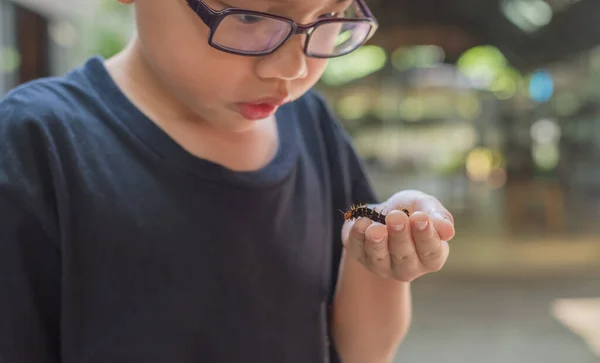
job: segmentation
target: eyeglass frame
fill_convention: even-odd
[[[343,17],[341,18],[329,18],[319,19],[313,22],[306,24],[300,24],[289,18],[269,13],[234,7],[226,8],[219,11],[213,9],[202,0],[184,0],[191,9],[203,22],[209,29],[209,33],[208,42],[211,47],[227,53],[244,56],[266,56],[272,54],[281,48],[293,35],[306,34],[306,39],[303,47],[303,51],[306,56],[315,58],[330,59],[346,55],[356,50],[372,38],[379,25],[377,20],[368,7],[364,0],[353,0],[353,4],[355,4],[362,14],[362,17],[354,18]],[[290,25],[290,30],[287,36],[282,40],[278,46],[268,52],[252,53],[237,51],[219,45],[213,41],[216,30],[225,17],[236,14],[265,17],[285,22]],[[312,33],[318,26],[330,23],[338,23],[340,22],[369,23],[370,27],[368,34],[363,41],[350,51],[339,55],[327,56],[309,54],[308,47]]]

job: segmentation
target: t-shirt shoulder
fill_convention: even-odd
[[[60,79],[45,79],[30,82],[13,89],[0,102],[0,201],[15,214],[34,216],[49,236],[57,237],[55,209],[56,205],[55,197],[57,184],[63,184],[60,178],[62,165],[59,161],[58,150],[61,141],[55,136],[63,133],[57,132],[63,120],[67,120],[66,114],[71,112],[74,105],[69,99],[68,87]]]
[[[6,127],[7,123],[12,125],[26,121],[34,121],[50,123],[62,121],[70,119],[73,114],[81,110],[83,106],[91,106],[94,97],[85,78],[74,72],[66,76],[42,78],[25,83],[9,91],[0,101],[0,127]]]
[[[75,69],[66,75],[58,77],[50,77],[34,80],[16,87],[7,93],[0,101],[0,145],[4,146],[0,156],[1,166],[23,164],[30,167],[42,162],[58,161],[60,154],[70,154],[72,148],[83,142],[81,135],[100,132],[102,119],[99,115],[104,112],[98,92],[80,69]],[[11,159],[6,159],[8,154]]]

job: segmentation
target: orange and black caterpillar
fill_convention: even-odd
[[[369,218],[371,220],[382,224],[386,224],[385,217],[386,219],[386,214],[383,214],[383,210],[379,212],[372,208],[370,208],[363,204],[364,205],[351,206],[349,210],[344,213],[344,219],[348,221],[356,219],[363,217]],[[400,207],[399,210],[403,211],[407,216],[410,216],[410,211],[404,207]]]

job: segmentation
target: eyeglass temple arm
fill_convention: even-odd
[[[373,25],[371,28],[370,35],[369,33],[368,39],[369,39],[373,36],[377,29],[379,25],[377,20],[368,7],[365,2],[365,0],[355,0],[355,3],[364,16],[368,18],[372,21]]]
[[[211,27],[214,17],[218,14],[211,9],[201,0],[184,0],[187,4],[202,20],[207,26]]]
[[[355,0],[355,4],[359,7],[359,9],[364,16],[367,17],[372,18],[373,16],[365,2],[365,0]]]

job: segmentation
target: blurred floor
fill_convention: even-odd
[[[580,336],[567,328],[552,315],[552,306],[556,299],[592,297],[600,298],[600,277],[577,278],[573,276],[569,277],[511,277],[466,275],[459,277],[440,273],[422,278],[414,283],[414,318],[412,327],[397,356],[396,363],[472,363],[554,363],[598,363],[600,360]]]
[[[463,231],[457,231],[457,236],[451,243],[451,252],[443,273],[448,275],[459,276],[476,274],[482,276],[545,276],[568,275],[579,276],[583,275],[600,276],[600,235],[596,234],[544,237],[515,237],[507,235],[500,235],[486,236],[484,232],[477,235]]]

